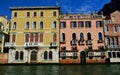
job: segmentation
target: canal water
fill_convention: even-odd
[[[112,65],[101,64],[97,65],[99,64],[95,65],[4,65],[0,66],[0,75],[120,75],[120,64],[110,64]]]

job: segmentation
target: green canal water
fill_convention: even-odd
[[[0,66],[0,75],[120,75],[120,64],[112,64],[108,65],[104,64],[98,64],[100,65],[96,64],[98,65],[4,65]]]

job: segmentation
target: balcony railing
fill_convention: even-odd
[[[88,45],[92,45],[92,40],[87,40],[86,43]]]
[[[71,45],[77,45],[77,40],[72,40],[71,43]]]
[[[33,47],[42,46],[43,44],[44,43],[32,42],[25,42],[25,47]]]
[[[84,45],[85,43],[85,41],[83,40],[79,40],[78,43],[80,45]]]
[[[107,45],[106,47],[109,49],[120,49],[120,45]]]
[[[15,47],[15,45],[16,47],[15,42],[6,42],[5,45],[5,47]]]

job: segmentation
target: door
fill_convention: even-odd
[[[36,62],[37,58],[37,52],[36,51],[32,51],[31,54],[31,62]]]
[[[81,53],[80,51],[80,59],[82,64],[85,64],[86,62],[86,54],[83,50]]]

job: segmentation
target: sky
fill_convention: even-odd
[[[0,0],[0,15],[7,16],[9,20],[11,17],[11,12],[9,8],[10,7],[29,6],[60,6],[61,8],[61,12],[64,13],[85,13],[83,14],[93,13],[93,12],[101,10],[104,5],[105,4],[110,2],[112,0]]]

